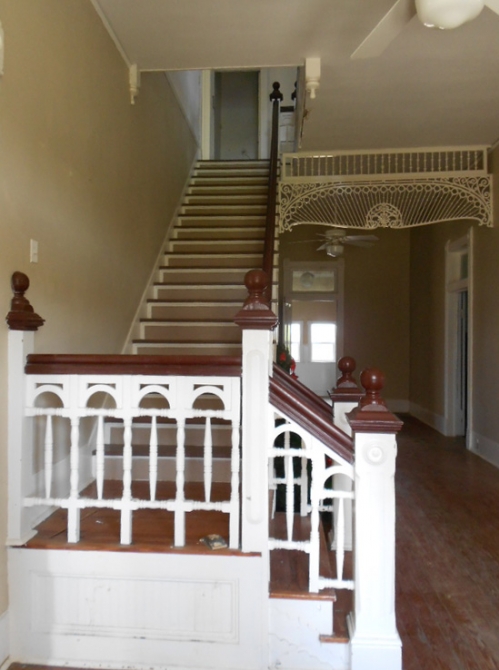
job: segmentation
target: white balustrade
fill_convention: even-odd
[[[191,377],[126,375],[26,375],[26,417],[45,417],[45,429],[43,442],[44,496],[34,493],[24,497],[23,507],[60,507],[68,510],[68,542],[79,542],[80,511],[86,508],[107,508],[121,511],[121,544],[131,544],[133,512],[139,509],[161,509],[173,512],[175,517],[174,542],[177,547],[185,545],[185,515],[192,510],[217,510],[230,515],[230,547],[239,547],[239,506],[240,432],[240,377]],[[213,439],[212,422],[215,418],[231,425],[231,492],[229,501],[211,502],[213,474]],[[186,445],[186,422],[191,419],[204,420],[204,500],[189,500],[185,494]],[[174,420],[176,424],[176,493],[173,499],[158,499],[158,422],[162,419]],[[105,497],[105,449],[104,428],[106,419],[119,421],[123,427],[123,490],[120,498]],[[149,499],[137,498],[133,488],[133,421],[141,419],[150,420],[149,453]],[[92,443],[95,454],[95,495],[89,493],[81,476],[82,461],[81,421],[88,418],[96,420]],[[64,444],[57,443],[57,439],[66,440],[63,430],[59,438],[55,437],[53,420],[69,422],[69,471],[67,475],[67,495],[61,493],[60,482],[54,482],[54,453],[64,451]],[[221,409],[199,409],[195,403],[201,397],[216,398]],[[107,400],[94,407],[90,400],[98,393]],[[153,407],[143,401],[154,399]]]
[[[353,466],[303,428],[288,418],[281,411],[275,411],[276,422],[268,455],[270,464],[270,488],[274,493],[274,511],[277,490],[280,486],[285,488],[286,539],[270,537],[269,542],[269,549],[299,550],[309,554],[309,591],[314,592],[329,588],[353,589],[354,585],[353,580],[344,576],[345,541],[344,521],[335,530],[335,554],[336,578],[330,578],[320,574],[320,513],[324,511],[332,511],[333,506],[324,501],[338,501],[341,511],[340,516],[344,519],[343,508],[346,500],[351,504],[354,497],[351,484],[354,476]],[[295,538],[293,532],[295,488],[300,489],[300,516],[310,515],[310,536],[306,540]],[[301,465],[301,473],[294,475],[293,463],[296,459]],[[346,481],[350,484],[341,489],[334,486],[339,481]],[[276,473],[283,462],[284,477]],[[308,480],[309,461],[310,465],[310,484]],[[310,503],[308,501],[308,490],[310,485]]]

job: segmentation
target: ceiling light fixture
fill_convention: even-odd
[[[454,29],[476,18],[481,12],[485,4],[485,0],[415,0],[417,13],[419,19],[425,26],[443,29]]]

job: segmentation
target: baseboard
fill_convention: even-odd
[[[489,438],[483,436],[476,432],[472,432],[471,437],[471,451],[493,465],[499,468],[499,443]]]
[[[428,410],[413,402],[410,402],[409,410],[410,414],[424,423],[433,428],[445,436],[445,427],[446,423],[444,417]]]
[[[10,652],[9,647],[9,619],[8,610],[1,615],[0,616],[0,666],[7,665],[6,661],[8,661]]]

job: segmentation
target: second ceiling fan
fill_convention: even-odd
[[[453,29],[477,17],[485,6],[499,15],[499,0],[397,0],[375,27],[352,54],[350,58],[357,59],[373,58],[380,55],[402,30],[416,14],[423,24],[429,27],[445,29]]]

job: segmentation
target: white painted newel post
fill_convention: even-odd
[[[354,435],[355,461],[355,517],[354,522],[355,556],[354,562],[355,602],[354,613],[349,620],[351,643],[351,670],[402,670],[402,643],[396,627],[395,600],[395,489],[396,435],[403,423],[389,412],[380,396],[380,391],[383,386],[384,376],[378,369],[368,369],[361,373],[361,384],[367,390],[358,407],[347,416]]]
[[[341,375],[338,379],[336,385],[329,393],[332,402],[333,412],[333,423],[351,437],[352,431],[347,418],[348,413],[357,407],[364,394],[360,389],[352,375],[356,367],[356,362],[352,357],[346,356],[337,361]],[[343,503],[344,525],[344,549],[351,552],[353,546],[352,509],[352,500],[346,498]],[[336,474],[334,478],[334,489],[352,491],[352,480],[344,474]],[[339,516],[340,509],[339,500],[334,501],[334,541],[331,548],[336,550],[336,540],[338,536]]]
[[[19,545],[25,543],[34,533],[31,527],[31,511],[23,506],[24,497],[32,493],[33,480],[32,469],[32,421],[25,417],[25,368],[27,356],[34,351],[34,333],[45,321],[34,311],[28,300],[24,295],[29,287],[29,278],[21,272],[14,272],[11,279],[11,286],[14,293],[11,303],[11,309],[6,318],[9,329],[8,344],[8,519],[8,545]]]
[[[273,416],[269,402],[269,378],[272,368],[272,332],[277,324],[277,317],[270,309],[264,296],[268,281],[267,274],[260,270],[252,270],[245,276],[245,282],[249,295],[240,311],[233,320],[242,328],[242,506],[242,551],[247,552],[260,552],[265,554],[268,550],[268,472],[267,451],[273,425]]]

